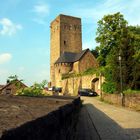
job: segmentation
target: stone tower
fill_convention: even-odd
[[[51,22],[50,29],[51,34],[50,41],[50,70],[51,86],[55,86],[55,78],[58,78],[56,77],[55,76],[55,68],[54,64],[59,57],[65,52],[71,52],[78,53],[82,51],[82,41],[81,24],[81,19],[76,17],[69,16],[60,14],[55,20]]]

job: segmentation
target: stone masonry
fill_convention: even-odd
[[[63,52],[75,52],[79,53],[82,49],[81,26],[81,19],[79,18],[63,15],[60,14],[55,20],[51,22],[51,27],[50,25],[51,31],[51,36],[50,58],[50,75],[52,86],[56,85],[55,84],[55,77],[56,79],[55,73],[55,69],[54,64],[55,62],[60,56]]]

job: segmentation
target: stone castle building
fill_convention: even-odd
[[[69,16],[60,14],[60,15],[56,17],[56,19],[51,22],[50,28],[51,32],[50,51],[50,70],[51,88],[52,86],[61,87],[62,85],[62,76],[63,74],[74,73],[79,73],[83,72],[88,69],[93,67],[97,67],[98,64],[97,63],[95,58],[92,54],[89,49],[83,50],[82,49],[82,36],[81,19],[76,17]]]

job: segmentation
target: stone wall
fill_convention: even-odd
[[[132,109],[140,111],[140,94],[126,94],[124,98],[124,106],[127,107],[132,108]],[[113,104],[120,105],[121,107],[122,103],[122,99],[120,94],[103,94],[103,100]]]
[[[60,55],[60,22],[57,21],[60,21],[60,17],[57,17],[52,23],[51,21],[50,30],[50,34],[51,32],[50,37],[50,74],[51,84],[54,85],[55,79],[55,69],[54,64]]]
[[[80,59],[79,64],[79,73],[82,72],[83,72],[88,69],[90,68],[94,68],[92,67],[96,68],[98,64],[97,65],[97,61],[90,51],[86,52],[88,53],[84,53],[86,54]]]
[[[59,15],[55,20],[51,22],[50,29],[51,34],[50,39],[50,78],[52,85],[50,86],[55,86],[55,79],[57,79],[57,75],[55,75],[55,69],[54,64],[56,61],[60,56],[63,52],[73,52],[78,53],[82,51],[82,40],[81,23],[81,19],[76,17],[69,16],[63,15]]]
[[[97,78],[98,77],[94,74],[95,75],[87,75],[79,77],[74,77],[62,80],[62,85],[63,89],[62,90],[64,91],[61,91],[65,94],[67,93],[71,95],[77,95],[78,93],[78,89],[83,88],[88,88],[92,89],[93,87],[92,88],[92,83],[93,79]],[[94,89],[99,95],[100,93],[100,77],[99,80],[94,83],[94,87],[95,85]]]
[[[80,98],[77,98],[71,103],[61,107],[57,110],[52,112],[47,115],[32,121],[28,122],[27,123],[22,125],[17,128],[4,132],[1,138],[1,140],[68,140],[72,140],[74,139],[74,135],[76,124],[78,120],[78,112],[81,106],[81,102]]]
[[[55,78],[56,76],[55,81],[55,86],[57,87],[61,87],[62,85],[61,84],[62,74],[69,73],[70,72],[72,68],[72,64],[70,63],[58,63],[60,64],[55,64]]]
[[[60,29],[61,27],[60,34],[60,43],[61,53],[66,52],[71,52],[78,53],[82,51],[82,38],[81,19],[76,17],[68,16],[64,15],[60,15]]]
[[[75,73],[79,73],[79,61],[73,63],[73,67],[72,71]]]

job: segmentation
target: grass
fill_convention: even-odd
[[[140,90],[135,90],[127,89],[129,90],[125,90],[124,93],[125,94],[140,94]]]

